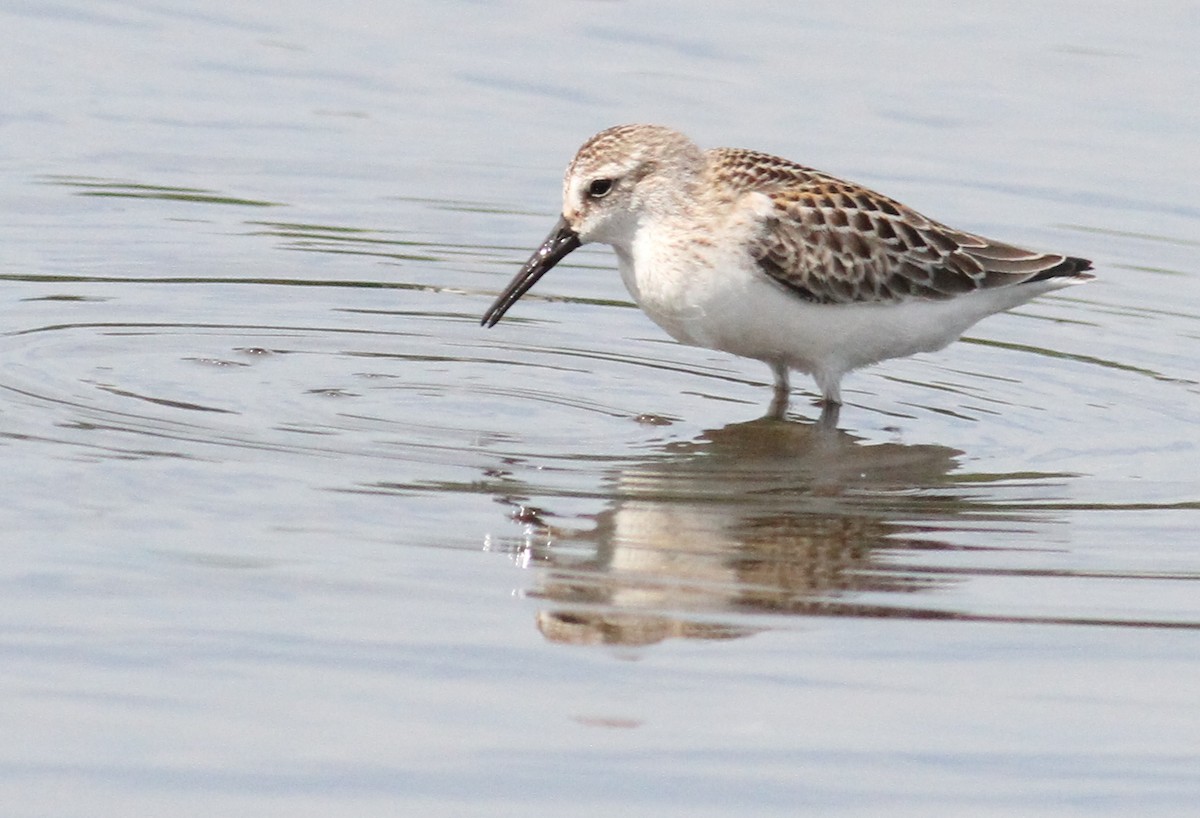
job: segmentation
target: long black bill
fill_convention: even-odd
[[[481,323],[484,327],[490,328],[500,321],[504,314],[547,272],[566,256],[581,245],[578,234],[571,228],[564,217],[560,217],[553,230],[538,249],[532,255],[506,288],[483,316]]]

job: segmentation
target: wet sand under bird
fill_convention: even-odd
[[[555,227],[481,319],[490,328],[549,270],[580,245],[597,241],[614,247],[623,283],[642,310],[677,341],[766,362],[773,371],[776,386],[770,413],[780,417],[787,410],[792,369],[814,376],[827,411],[841,405],[840,381],[847,372],[885,360],[942,349],[983,317],[1018,306],[1041,294],[1092,279],[1088,259],[1031,251],[946,226],[872,190],[778,157],[741,148],[702,149],[678,131],[655,125],[621,125],[599,132],[579,149],[564,177],[562,215]]]

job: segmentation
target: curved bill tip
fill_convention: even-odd
[[[500,321],[503,316],[540,278],[567,255],[581,245],[580,237],[570,226],[565,217],[560,217],[554,228],[541,245],[531,256],[505,289],[482,317],[481,325],[490,328]]]

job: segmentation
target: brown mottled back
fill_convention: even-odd
[[[975,290],[1058,277],[1077,276],[1092,267],[1088,260],[1057,254],[1038,253],[949,228],[879,193],[778,157],[747,150],[725,148],[708,151],[711,172],[738,190],[762,192],[776,205],[751,253],[764,272],[808,301],[830,304],[870,301],[897,301],[909,298],[941,299]]]

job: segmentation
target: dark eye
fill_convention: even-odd
[[[588,187],[588,197],[598,199],[603,197],[611,191],[613,184],[613,179],[602,178],[593,180]]]

